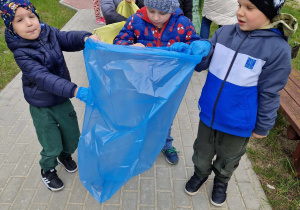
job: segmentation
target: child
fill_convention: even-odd
[[[101,0],[93,0],[94,10],[96,21],[97,24],[105,24],[105,20],[101,13],[100,4]]]
[[[123,0],[101,0],[100,6],[101,4],[101,10],[107,24],[118,23],[116,22],[126,21],[127,19],[116,11],[118,6]],[[135,2],[136,5],[140,8],[144,6],[143,0],[125,0],[128,3]]]
[[[26,100],[30,105],[30,111],[39,141],[42,147],[40,164],[42,180],[47,187],[53,191],[61,190],[64,186],[62,181],[58,178],[55,168],[58,162],[63,165],[68,172],[72,173],[77,170],[77,165],[70,155],[77,149],[80,133],[76,113],[70,99],[74,96],[82,100],[86,100],[87,89],[80,87],[70,81],[70,75],[63,56],[62,50],[67,51],[78,51],[83,49],[85,40],[89,37],[97,39],[97,37],[88,32],[83,31],[61,32],[57,29],[41,22],[34,6],[27,0],[6,0],[1,2],[1,15],[6,26],[5,37],[8,48],[13,52],[15,60],[22,71],[23,92]]]
[[[135,14],[128,19],[124,27],[116,37],[114,40],[114,44],[139,46],[144,47],[152,47],[171,46],[173,43],[178,42],[190,43],[201,38],[195,33],[194,25],[188,18],[184,16],[182,11],[179,7],[178,0],[144,0],[145,7],[142,8]],[[171,128],[170,127],[165,145],[162,151],[165,156],[167,161],[171,164],[175,164],[178,163],[178,157],[176,148],[172,146]]]
[[[197,137],[194,143],[194,153],[193,158],[195,173],[186,184],[185,190],[188,195],[195,195],[213,170],[215,174],[211,203],[216,206],[222,206],[226,200],[227,184],[238,165],[241,158],[246,151],[246,146],[251,135],[256,138],[262,138],[267,136],[275,121],[280,103],[279,91],[285,87],[291,68],[291,50],[285,38],[294,33],[297,27],[297,20],[288,14],[278,14],[284,3],[284,0],[238,0],[239,6],[237,13],[238,24],[225,26],[217,30],[210,41],[197,41],[186,47],[191,49],[192,54],[200,54],[209,51],[208,55],[195,68],[199,71],[209,68],[207,78],[199,100],[200,114],[200,120]],[[211,162],[216,154],[216,159]],[[174,48],[179,47],[174,44]]]

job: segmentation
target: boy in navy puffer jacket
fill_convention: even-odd
[[[256,138],[262,138],[267,136],[275,121],[280,103],[279,91],[284,88],[291,70],[291,50],[286,38],[293,34],[297,28],[297,20],[289,14],[278,14],[285,0],[238,0],[239,7],[237,13],[238,24],[225,26],[217,30],[209,41],[197,41],[185,46],[194,54],[200,54],[204,51],[210,51],[195,68],[199,71],[209,68],[206,81],[199,100],[200,114],[200,120],[197,137],[194,143],[194,149],[193,160],[195,172],[185,186],[185,192],[190,195],[195,195],[213,170],[215,175],[211,203],[216,206],[222,206],[225,202],[228,183],[240,160],[246,151],[246,146],[251,135]],[[177,44],[171,47],[178,47]]]
[[[22,77],[24,97],[30,105],[30,111],[39,141],[42,147],[40,164],[42,180],[49,189],[55,191],[61,190],[64,186],[62,181],[58,178],[55,168],[58,162],[63,165],[68,172],[72,173],[77,170],[77,165],[70,155],[77,149],[80,133],[76,113],[72,104],[69,99],[75,96],[81,100],[86,101],[87,89],[82,87],[78,88],[76,84],[72,83],[68,69],[66,65],[62,51],[76,51],[83,50],[85,41],[89,37],[97,39],[95,35],[91,36],[91,33],[83,31],[62,32],[55,28],[41,22],[37,13],[33,5],[27,0],[1,0],[0,11],[1,16],[6,26],[5,37],[8,48],[13,52],[15,60],[22,72]]]
[[[189,44],[201,38],[196,33],[191,20],[184,16],[182,10],[180,9],[178,0],[144,0],[145,7],[142,8],[129,18],[120,32],[114,40],[113,44],[125,45],[129,45],[143,47],[163,47],[161,46],[169,47],[176,42],[183,42]],[[170,127],[167,137],[165,145],[162,151],[165,156],[168,163],[173,164],[177,164],[179,159],[177,153],[176,148],[172,146],[171,128]]]

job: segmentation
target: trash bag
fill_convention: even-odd
[[[96,34],[101,40],[102,41],[107,43],[112,44],[114,39],[119,33],[124,26],[126,22],[127,21],[122,21],[120,22],[119,22],[100,27],[93,30],[93,34]],[[127,18],[136,13],[136,12],[139,8],[133,1],[130,3],[125,2],[125,0],[124,0],[120,2],[116,10],[118,13]]]
[[[89,92],[85,112],[81,136],[78,147],[79,176],[82,183],[100,204],[107,200],[116,192],[131,178],[151,168],[165,143],[168,131],[172,123],[183,97],[193,72],[195,65],[201,61],[202,56],[190,55],[164,50],[170,48],[147,48],[113,45],[89,39],[85,42],[84,56],[89,84]]]

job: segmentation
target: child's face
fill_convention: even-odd
[[[270,24],[270,20],[253,4],[248,0],[238,0],[239,6],[237,13],[238,24],[239,24],[241,30],[246,31],[252,31],[261,28]]]
[[[39,37],[41,30],[41,28],[38,17],[33,13],[21,7],[19,7],[16,11],[15,16],[12,22],[12,27],[13,25],[14,32],[24,39],[33,40]]]
[[[147,13],[148,17],[153,24],[158,28],[162,28],[166,21],[170,18],[171,14],[165,13],[155,9],[151,8],[148,8],[147,6]]]

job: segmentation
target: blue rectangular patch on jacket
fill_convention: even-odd
[[[256,62],[256,60],[249,57],[245,65],[245,67],[252,70]]]

